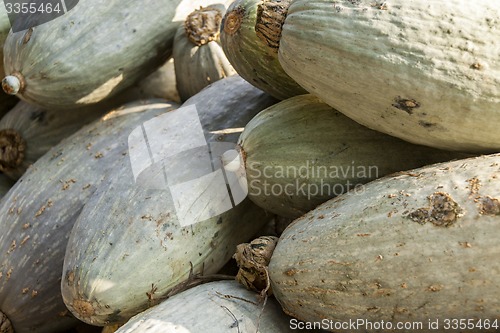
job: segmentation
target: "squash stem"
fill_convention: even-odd
[[[12,325],[10,321],[5,314],[3,314],[0,310],[0,333],[14,333],[14,330]]]
[[[200,46],[208,43],[212,41],[218,41],[219,37],[222,18],[222,12],[216,8],[212,7],[206,7],[194,11],[190,14],[189,14],[184,23],[185,30],[188,38],[193,44]]]
[[[24,160],[26,146],[26,142],[20,134],[20,133],[13,129],[4,129],[0,131],[0,171],[7,173],[16,169],[21,165]],[[0,333],[4,333],[1,330]]]
[[[255,27],[256,35],[269,47],[271,52],[277,53],[279,48],[280,39],[281,39],[282,28],[288,13],[288,9],[292,0],[267,0],[258,5],[257,12],[257,19]]]
[[[23,91],[25,86],[25,82],[24,78],[22,74],[18,72],[15,72],[10,75],[6,76],[2,81],[2,88],[4,92],[10,95],[15,95]]]

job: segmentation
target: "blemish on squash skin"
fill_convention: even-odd
[[[489,197],[491,196],[487,196],[485,197],[481,197],[480,200],[480,214],[483,215],[500,215],[500,203],[499,199],[493,198]]]
[[[95,314],[95,310],[91,303],[87,301],[81,300],[74,300],[72,306],[73,310],[77,313],[83,318],[88,318],[94,315]]]
[[[420,224],[424,224],[429,222],[439,227],[448,227],[454,224],[459,217],[463,216],[463,210],[451,197],[448,193],[440,192],[436,192],[428,197],[430,207],[426,208],[420,208],[410,213],[408,217],[412,220]]]
[[[30,28],[29,28],[27,32],[25,34],[23,38],[22,44],[24,45],[28,43],[30,41],[34,28],[32,27]]]
[[[420,103],[418,102],[414,99],[405,99],[398,96],[394,99],[394,103],[391,105],[393,106],[408,113],[409,115],[413,114],[414,109],[416,109],[420,107]]]
[[[425,128],[428,128],[429,129],[434,127],[438,125],[436,123],[432,123],[424,121],[423,122],[422,120],[418,122],[419,125]]]
[[[472,64],[471,64],[470,68],[476,70],[480,70],[484,67],[479,63],[477,62]]]

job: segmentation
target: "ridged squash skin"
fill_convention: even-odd
[[[67,109],[98,102],[122,90],[148,75],[165,62],[171,54],[173,41],[177,28],[190,12],[202,5],[209,5],[217,0],[149,0],[146,6],[143,2],[132,0],[112,0],[104,2],[99,0],[79,1],[71,11],[56,19],[31,29],[9,34],[4,47],[5,56],[4,60],[6,75],[22,77],[23,82],[17,96],[33,104],[49,109]]]
[[[228,211],[191,225],[182,226],[169,188],[158,189],[136,183],[130,165],[113,169],[113,176],[98,189],[83,209],[72,231],[65,257],[61,286],[65,304],[72,313],[82,321],[99,326],[122,322],[155,304],[157,299],[188,279],[192,263],[193,273],[212,274],[218,272],[231,257],[237,244],[254,236],[273,216],[246,199]],[[242,127],[261,110],[275,103],[275,99],[254,87],[237,75],[215,82],[187,101],[182,106],[195,105],[207,142],[236,143]],[[184,162],[172,159],[168,168],[178,170],[191,167]],[[201,185],[192,184],[193,188],[203,191],[211,190]],[[155,179],[153,171],[147,178]],[[186,142],[188,137],[178,137]],[[164,126],[157,131],[165,131]],[[148,136],[151,143],[153,136]]]
[[[271,22],[279,26],[280,22],[276,23],[272,21],[274,9],[273,5],[288,5],[289,1],[236,0],[229,7],[222,23],[221,36],[221,45],[228,59],[239,75],[258,88],[281,100],[297,95],[305,94],[306,90],[301,87],[289,76],[285,73],[278,60],[277,45],[273,44],[273,47],[269,47],[268,32],[262,29]]]
[[[282,30],[279,49],[279,60],[285,72],[311,93],[317,95],[330,105],[354,120],[368,127],[414,143],[445,149],[475,152],[496,152],[500,147],[500,82],[499,39],[500,6],[495,2],[484,0],[472,2],[462,0],[442,1],[432,0],[377,2],[366,0],[357,1],[297,0],[290,5]]]
[[[174,41],[173,48],[173,57],[175,68],[176,85],[182,101],[185,101],[200,91],[205,87],[214,82],[223,78],[236,74],[236,72],[229,62],[220,45],[219,33],[222,18],[227,8],[222,4],[217,4],[198,9],[188,15],[183,25],[178,28]]]
[[[395,176],[386,177],[367,184],[362,191],[353,191],[327,202],[293,222],[282,234],[271,258],[269,272],[274,294],[288,314],[305,321],[319,321],[323,319],[342,321],[361,319],[379,323],[383,321],[392,323],[394,329],[398,322],[422,322],[424,331],[429,329],[428,322],[440,321],[439,331],[445,331],[445,319],[473,319],[474,324],[487,319],[500,325],[500,270],[498,232],[500,224],[500,153],[428,166]],[[493,332],[494,327],[482,326]],[[364,325],[357,330],[369,330]],[[474,332],[482,330],[475,326]]]
[[[60,282],[66,245],[72,228],[85,203],[103,180],[107,177],[110,170],[128,164],[127,137],[136,126],[151,118],[174,108],[176,106],[161,100],[153,100],[133,104],[111,112],[80,130],[54,147],[34,163],[0,202],[0,254],[0,312],[5,314],[12,323],[16,333],[33,332],[57,332],[72,326],[78,322],[66,309],[61,296]]]
[[[248,187],[249,197],[260,206],[283,217],[297,218],[329,199],[370,181],[391,173],[423,166],[430,163],[441,162],[466,156],[466,154],[445,151],[409,143],[391,136],[371,130],[353,121],[312,95],[301,95],[283,101],[261,112],[246,126],[239,139],[238,144],[244,158]]]
[[[220,281],[204,284],[190,289],[172,297],[158,305],[135,316],[115,332],[120,333],[190,333],[204,332],[209,333],[232,332],[262,332],[271,333],[292,332],[289,323],[290,318],[284,314],[275,299],[268,299],[261,318],[259,318],[262,308],[258,295],[245,289],[234,281]]]

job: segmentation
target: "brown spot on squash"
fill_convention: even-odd
[[[484,67],[478,62],[474,62],[476,63],[471,64],[470,68],[476,70],[480,70]]]
[[[408,217],[412,220],[420,224],[424,224],[429,222],[440,227],[448,227],[454,224],[457,220],[457,219],[463,215],[463,210],[451,197],[448,193],[440,192],[436,192],[428,197],[430,207],[426,208],[420,208],[410,213]]]
[[[394,99],[394,103],[391,105],[396,108],[404,111],[411,115],[412,113],[413,115],[413,110],[420,107],[420,103],[418,102],[414,99],[408,99],[402,98],[398,96]]]
[[[479,179],[475,177],[472,178],[467,180],[467,181],[469,184],[470,195],[474,195],[478,193],[481,186]]]
[[[32,27],[28,29],[23,38],[22,44],[24,45],[28,43],[30,41],[32,34],[34,30],[34,28]]]
[[[491,198],[490,196],[485,196],[487,197],[481,197],[480,200],[480,214],[483,215],[500,215],[500,202],[499,200],[495,198]]]
[[[88,318],[94,315],[95,314],[95,310],[91,303],[87,301],[78,299],[73,301],[72,307],[75,312],[81,317],[84,318]]]

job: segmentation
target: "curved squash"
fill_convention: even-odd
[[[86,108],[72,112],[66,112],[47,110],[21,101],[0,120],[0,147],[2,152],[0,155],[0,170],[11,178],[16,180],[21,177],[29,166],[63,139],[72,134],[86,124],[97,119],[104,114],[107,109],[103,107]]]
[[[284,70],[303,87],[360,124],[414,143],[445,149],[475,152],[494,152],[500,150],[500,67],[498,43],[500,39],[500,5],[487,0],[471,2],[462,0],[442,1],[417,0],[411,1],[396,0],[389,3],[366,0],[361,1],[297,0],[291,4],[282,29],[279,50],[279,60]]]
[[[234,332],[263,332],[270,333],[293,332],[290,327],[289,318],[281,310],[275,299],[268,299],[264,309],[260,299],[253,293],[246,290],[233,281],[219,281],[198,286],[171,297],[157,306],[141,313],[131,319],[115,332],[120,333],[173,333],[202,332],[207,333]]]
[[[60,281],[65,250],[70,231],[83,206],[102,181],[107,177],[111,168],[128,165],[127,146],[127,137],[135,127],[157,115],[172,109],[173,105],[159,100],[132,104],[111,112],[102,118],[86,126],[54,147],[33,164],[0,202],[0,215],[3,219],[0,228],[0,311],[6,315],[12,324],[16,333],[37,332],[57,332],[74,325],[77,321],[66,309],[61,296]]]
[[[393,137],[369,129],[351,120],[312,95],[301,95],[283,101],[261,112],[245,127],[238,142],[244,160],[248,184],[249,197],[258,205],[269,211],[285,217],[296,218],[331,198],[346,192],[370,181],[388,174],[469,155],[454,152],[450,152],[412,144]]]
[[[362,191],[352,191],[327,202],[293,222],[281,236],[271,258],[269,272],[273,291],[286,313],[305,321],[333,320],[343,322],[362,318],[366,322],[387,322],[395,326],[400,322],[421,322],[425,331],[429,322],[440,321],[439,330],[443,329],[445,318],[477,318],[499,324],[500,302],[500,245],[497,237],[500,224],[500,153],[428,166],[395,176],[383,178],[367,184]],[[369,330],[365,325],[355,330]]]
[[[214,82],[223,78],[236,74],[236,72],[227,59],[220,45],[219,34],[222,18],[226,10],[224,5],[220,4],[218,5],[213,5],[198,9],[188,15],[183,26],[179,27],[174,40],[173,49],[173,56],[175,68],[177,88],[182,101],[186,100],[200,91],[205,87]]]
[[[80,1],[76,7],[63,16],[39,26],[18,32],[9,34],[4,47],[6,77],[3,81],[4,90],[29,102],[48,109],[66,109],[95,103],[113,95],[145,77],[165,62],[171,54],[173,41],[177,28],[190,12],[201,5],[209,5],[217,0],[151,0],[146,4],[133,0],[111,0],[104,2],[97,0]]]
[[[247,199],[238,204],[227,206],[229,210],[208,216],[193,224],[195,216],[188,214],[188,224],[180,212],[171,187],[161,186],[160,183],[177,184],[173,180],[172,171],[189,183],[189,192],[200,190],[192,195],[200,198],[202,193],[208,191],[218,200],[212,184],[199,183],[193,180],[192,174],[182,172],[196,164],[191,160],[171,158],[165,166],[160,163],[142,178],[135,176],[133,165],[120,166],[113,170],[113,177],[103,183],[83,209],[72,231],[66,252],[61,285],[64,301],[69,310],[81,320],[91,324],[101,326],[125,321],[154,304],[156,300],[184,282],[190,277],[191,264],[194,273],[212,274],[218,271],[230,259],[236,245],[243,240],[250,238],[272,217]],[[215,82],[187,101],[182,106],[196,106],[202,133],[212,149],[210,161],[216,166],[221,152],[217,144],[234,147],[241,129],[260,110],[276,102],[273,98],[252,86],[237,75]],[[181,136],[172,145],[164,138],[154,138],[154,133],[169,133],[170,122],[163,123],[161,118],[156,118],[144,125],[150,147],[160,148],[154,144],[162,142],[161,152],[175,151],[183,142],[189,142],[187,135],[197,137],[193,129]],[[188,124],[191,120],[187,109],[181,109],[177,115],[179,124]],[[132,140],[129,145],[132,149],[140,146]],[[158,150],[151,148],[152,153],[159,155]]]
[[[253,85],[279,99],[284,99],[307,92],[285,73],[279,62],[277,53],[279,42],[275,43],[270,41],[270,36],[277,37],[273,35],[276,26],[281,27],[282,22],[273,22],[279,12],[287,8],[290,1],[270,0],[236,0],[229,7],[223,20],[221,34],[221,45],[228,59],[239,74]]]

